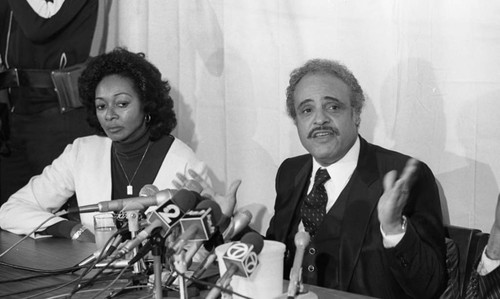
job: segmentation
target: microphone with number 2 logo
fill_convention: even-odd
[[[150,225],[143,229],[135,238],[124,245],[117,255],[122,256],[134,248],[138,246],[151,235],[152,231],[158,227],[162,227],[162,236],[168,235],[174,225],[177,224],[186,212],[195,207],[196,203],[196,197],[192,191],[181,189],[170,199],[165,202],[152,213],[149,218]]]

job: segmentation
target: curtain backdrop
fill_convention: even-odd
[[[264,233],[273,212],[275,174],[280,163],[288,157],[304,153],[293,124],[286,114],[285,94],[289,73],[308,59],[320,57],[338,60],[350,68],[357,77],[367,96],[367,102],[362,114],[361,135],[369,141],[416,157],[429,165],[438,179],[445,222],[457,225],[473,227],[489,232],[499,191],[500,161],[500,1],[407,0],[364,0],[356,1],[334,0],[122,0],[113,2],[107,50],[123,45],[131,50],[144,52],[172,84],[178,123],[174,135],[190,145],[199,157],[209,165],[211,178],[217,191],[222,192],[237,178],[243,181],[238,193],[238,209],[249,209],[253,214],[253,227]]]

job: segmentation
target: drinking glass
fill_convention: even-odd
[[[111,213],[101,213],[94,215],[94,229],[97,249],[102,249],[106,243],[110,238],[117,230],[114,215]]]

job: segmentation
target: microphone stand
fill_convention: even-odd
[[[184,258],[186,265],[187,269],[191,266],[194,255],[195,255],[203,244],[202,241],[192,241],[190,246],[188,250],[184,253]],[[178,272],[176,271],[171,271],[171,272],[167,279],[165,283],[166,286],[170,286],[175,280],[178,276]],[[178,254],[180,253],[176,253],[174,254]]]
[[[131,232],[131,238],[132,240],[136,237],[138,233],[140,228],[139,221],[139,211],[137,210],[131,210],[126,212],[127,216],[128,223],[130,234]],[[133,273],[138,274],[138,273],[142,273],[145,269],[146,268],[143,260],[141,258],[140,260],[133,264]],[[137,255],[138,251],[138,249],[136,246],[132,251],[132,257]]]
[[[185,274],[187,270],[187,265],[185,257],[184,252],[179,253],[181,254],[174,254],[174,262],[175,270],[179,273],[178,277],[179,285],[179,289],[180,299],[186,299],[187,297],[187,290],[185,278]]]
[[[155,299],[163,299],[162,278],[162,274],[163,266],[161,257],[162,255],[162,246],[164,242],[164,238],[158,232],[151,237],[152,251],[154,270],[154,289]]]
[[[224,291],[223,292],[221,288],[221,299],[232,299],[233,297],[231,292],[232,292],[231,282],[232,278],[230,277],[228,277],[221,283],[224,290],[230,291],[228,292]]]

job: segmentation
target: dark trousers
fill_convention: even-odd
[[[10,196],[22,187],[27,184],[31,177],[41,173],[43,169],[62,153],[67,144],[72,143],[75,138],[92,134],[93,130],[88,125],[86,118],[86,111],[82,108],[76,109],[63,114],[62,115],[57,107],[45,110],[40,113],[28,115],[23,115],[11,113],[9,117],[10,136],[8,144],[10,148],[10,155],[1,157],[0,160],[0,205],[7,201]]]

